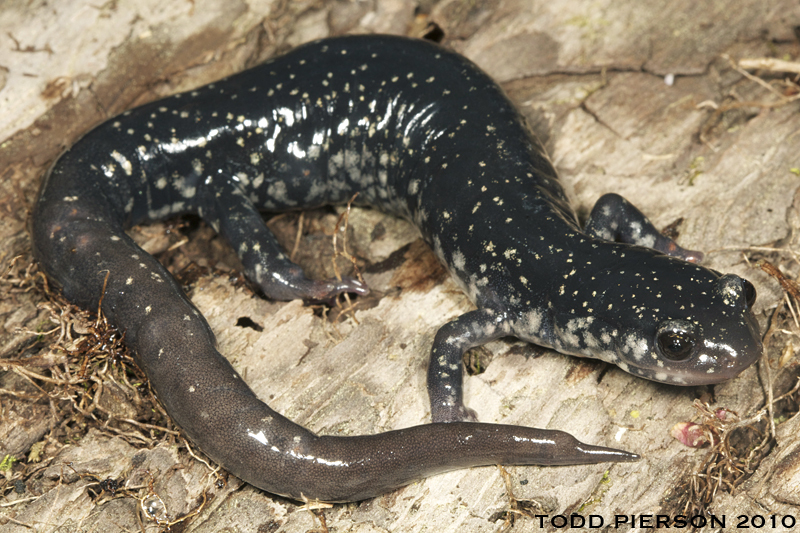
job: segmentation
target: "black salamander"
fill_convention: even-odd
[[[95,310],[107,278],[101,310],[121,330],[169,415],[204,452],[240,478],[273,494],[335,502],[362,500],[443,471],[492,464],[572,464],[635,460],[635,454],[582,444],[564,432],[477,423],[462,399],[462,355],[466,349],[509,335],[568,354],[599,358],[643,378],[681,385],[711,384],[732,378],[755,361],[763,350],[752,308],[756,293],[749,281],[692,264],[699,256],[662,237],[641,213],[616,194],[600,198],[582,230],[543,149],[501,89],[469,60],[428,42],[388,36],[352,36],[315,42],[224,80],[131,110],[95,128],[59,158],[44,180],[31,216],[34,255],[71,302]],[[428,381],[433,423],[370,436],[342,437],[318,436],[284,418],[259,400],[215,347],[214,333],[169,273],[125,234],[125,227],[184,213],[197,213],[232,244],[249,278],[268,298],[326,300],[342,292],[365,293],[368,288],[356,280],[311,281],[284,255],[258,213],[346,202],[357,190],[358,201],[412,221],[477,307],[440,328],[433,343]]]

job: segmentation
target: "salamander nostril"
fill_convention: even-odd
[[[755,288],[752,283],[746,280],[743,280],[744,293],[745,297],[746,304],[748,308],[752,308],[756,301],[757,293]]]

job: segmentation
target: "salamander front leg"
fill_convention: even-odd
[[[689,250],[681,247],[673,240],[661,234],[643,213],[618,194],[611,193],[603,196],[598,200],[593,208],[585,227],[585,231],[594,236],[605,240],[629,243],[647,247],[690,262],[699,263],[703,258],[703,252]]]
[[[478,421],[475,412],[465,406],[463,400],[463,355],[467,350],[503,336],[509,335],[505,314],[491,309],[479,309],[467,313],[444,325],[438,330],[433,343],[429,365],[427,386],[431,405],[432,422]]]

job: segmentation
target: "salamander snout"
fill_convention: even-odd
[[[661,321],[656,328],[653,348],[658,357],[662,359],[665,368],[671,369],[673,378],[666,380],[686,385],[695,385],[717,383],[733,378],[757,360],[763,349],[758,326],[752,310],[756,299],[756,288],[747,280],[732,274],[726,274],[718,278],[714,283],[708,306],[701,306],[694,316],[683,318],[671,318]]]
[[[698,344],[702,342],[703,332],[700,324],[687,320],[677,319],[663,321],[657,329],[655,347],[659,355],[670,361],[684,361],[692,357]],[[716,289],[724,304],[733,308],[743,315],[747,315],[755,303],[756,297],[756,290],[752,283],[736,275],[728,274],[719,278]]]

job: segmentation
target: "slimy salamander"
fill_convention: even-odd
[[[72,303],[95,310],[102,294],[102,311],[110,322],[125,331],[127,342],[170,416],[204,452],[234,474],[270,493],[333,502],[362,500],[440,472],[478,465],[505,464],[571,464],[634,460],[636,454],[583,444],[564,432],[476,422],[462,399],[462,354],[470,348],[504,336],[513,336],[563,353],[602,359],[640,377],[681,385],[711,384],[732,378],[755,361],[763,350],[752,308],[756,292],[750,282],[687,262],[700,257],[662,236],[641,213],[616,194],[602,197],[581,229],[546,153],[502,90],[470,61],[429,42],[389,36],[354,36],[316,41],[224,80],[130,110],[96,127],[59,158],[43,181],[30,221],[35,258]],[[342,292],[365,293],[368,288],[357,280],[311,281],[286,257],[263,222],[259,211],[282,211],[345,202],[356,192],[359,202],[412,221],[477,307],[440,328],[432,346],[428,383],[433,423],[370,436],[346,437],[317,436],[276,413],[259,400],[215,347],[214,333],[174,279],[158,261],[138,247],[124,231],[132,225],[187,213],[199,214],[234,247],[250,280],[270,299],[326,300]]]

